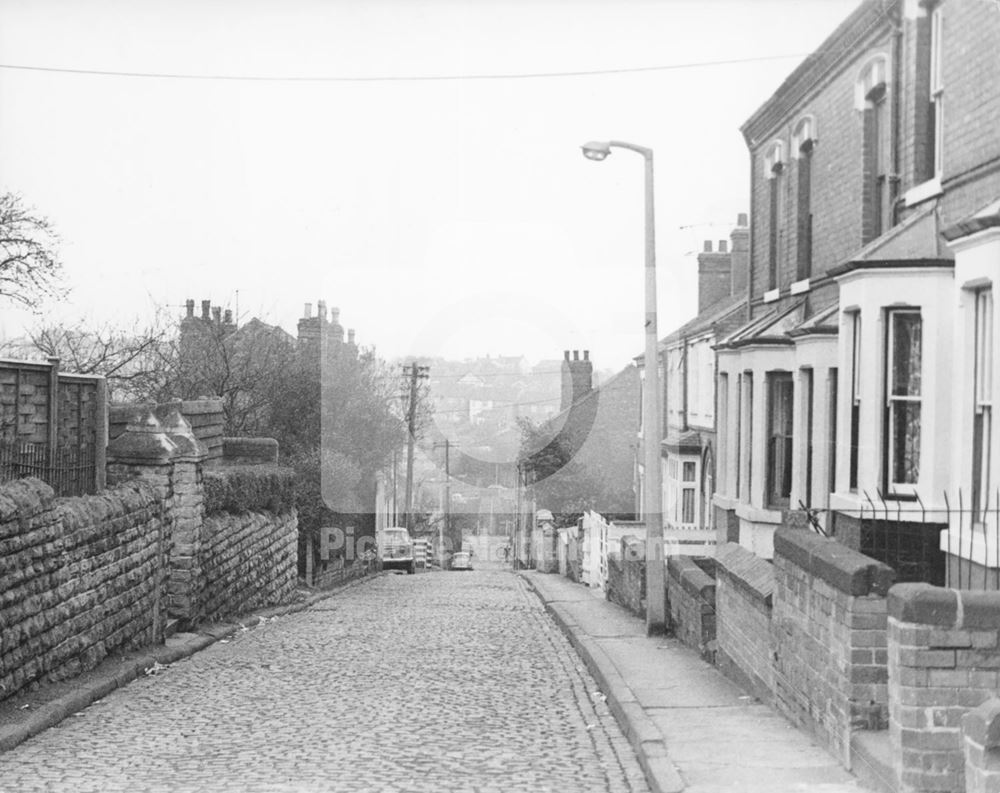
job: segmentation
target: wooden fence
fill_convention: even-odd
[[[50,358],[46,363],[0,359],[0,483],[33,475],[49,483],[60,497],[96,492],[104,488],[108,423],[107,389],[104,377],[61,373],[58,358]]]

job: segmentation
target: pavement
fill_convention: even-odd
[[[647,637],[644,620],[605,600],[601,593],[557,575],[521,572],[575,648],[607,697],[608,705],[634,749],[650,787],[655,793],[720,793],[725,790],[746,793],[856,793],[867,790],[824,749],[771,708],[760,703],[677,640],[666,636]]]
[[[99,691],[105,694],[55,725],[0,753],[0,789],[3,793],[164,791],[261,792],[306,791],[478,791],[482,793],[538,793],[564,791],[591,793],[642,793],[649,790],[642,768],[599,686],[525,580],[508,570],[478,568],[473,571],[378,575],[295,611],[248,622],[185,658],[147,666],[127,685],[114,686],[107,675],[81,680],[67,708],[85,703]],[[189,650],[210,640],[204,637],[183,642]]]

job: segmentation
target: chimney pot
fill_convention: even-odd
[[[222,311],[221,307],[212,307],[212,317],[216,324],[221,323],[221,317]]]
[[[584,350],[583,353],[583,360],[585,361],[589,361],[589,350]]]
[[[192,299],[187,299],[186,302],[186,316],[189,318],[193,318],[194,314],[195,301]]]
[[[322,320],[326,320],[327,316],[327,306],[325,300],[317,300],[317,313],[318,317]]]
[[[347,333],[348,339],[348,344],[355,344],[355,329],[349,329]]]
[[[338,324],[339,320],[340,309],[336,307],[332,307],[330,310],[331,316],[331,323]]]
[[[703,252],[708,253],[712,252],[713,249],[711,240],[705,240],[703,247]]]
[[[570,351],[565,349],[564,354],[564,360],[569,361],[570,359]]]
[[[745,213],[739,213],[738,215],[737,226],[742,227],[746,227],[748,224],[748,215]]]
[[[578,362],[579,358],[579,351],[577,350],[573,350],[573,360]]]
[[[211,300],[201,300],[202,320],[210,320],[211,304]]]
[[[231,325],[233,321],[233,317],[232,310],[227,309],[224,311],[223,320],[224,324]]]
[[[304,318],[308,319],[312,317],[312,303],[304,303]]]
[[[727,253],[728,242],[725,240],[720,240],[718,243],[718,253]]]

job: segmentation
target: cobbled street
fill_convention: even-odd
[[[346,589],[300,613],[275,618],[135,682],[0,757],[0,790],[5,791],[461,791],[644,791],[648,789],[635,757],[583,663],[525,583],[510,571],[388,574]]]

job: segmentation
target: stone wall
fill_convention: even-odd
[[[695,650],[708,662],[714,663],[717,649],[716,636],[716,591],[715,580],[702,569],[693,557],[674,555],[667,559],[666,580],[669,623],[675,636],[685,644]]]
[[[992,698],[1000,688],[1000,593],[951,590],[924,584],[899,584],[890,590],[888,607],[890,706],[889,732],[898,792],[905,793],[916,791],[961,791],[966,789],[966,744],[962,734],[963,716]],[[968,738],[985,749],[984,734],[973,729]],[[973,761],[989,759],[973,752]],[[982,779],[974,774],[971,789]],[[989,768],[997,782],[996,766]]]
[[[260,607],[279,603],[294,594],[297,577],[297,519],[294,511],[290,510],[280,514],[255,512],[241,514],[217,513],[206,517],[202,530],[200,564],[200,573],[204,583],[199,595],[199,618],[211,621],[238,614]]]
[[[810,732],[850,769],[850,737],[852,730],[884,728],[888,709],[888,681],[886,631],[886,596],[893,579],[893,570],[830,539],[805,530],[781,528],[774,535],[774,561],[775,583],[771,632],[774,663],[774,705],[794,723]]]
[[[97,495],[55,500],[52,488],[36,479],[24,479],[0,486],[0,700],[42,682],[63,679],[93,668],[110,652],[155,641],[159,634],[165,591],[166,556],[169,538],[164,533],[161,501],[152,485],[132,481]]]
[[[763,702],[771,702],[773,698],[774,680],[771,644],[771,620],[773,607],[774,575],[772,564],[735,543],[719,545],[716,554],[716,634],[717,648],[716,663],[725,674],[739,683]]]

